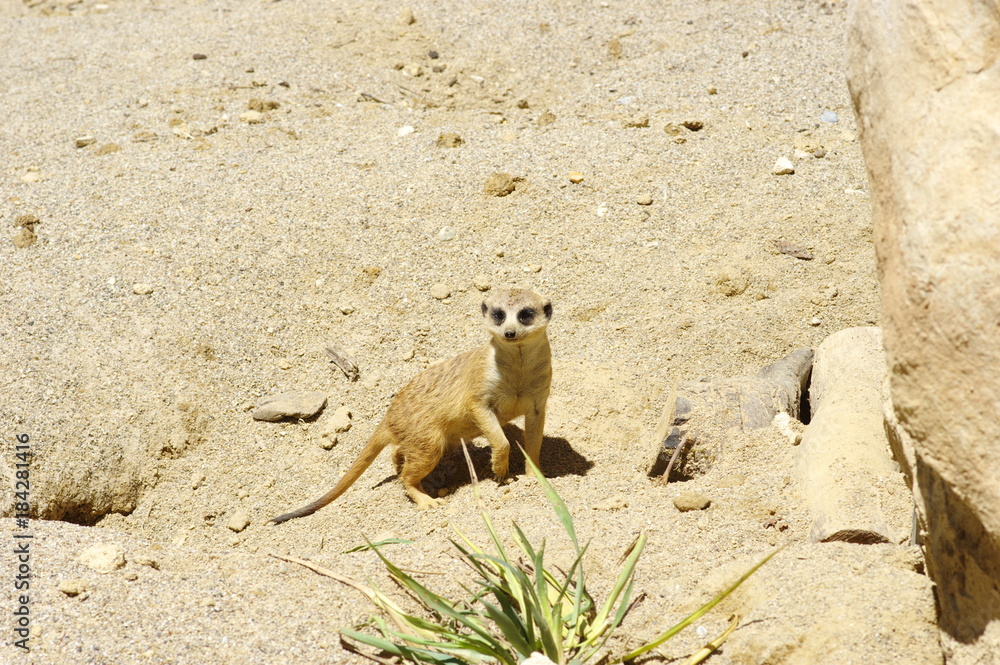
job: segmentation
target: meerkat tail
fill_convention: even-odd
[[[269,521],[275,524],[279,524],[292,519],[309,515],[319,510],[335,500],[351,487],[375,460],[384,448],[392,442],[392,436],[387,427],[380,424],[365,447],[351,466],[334,487],[321,497],[306,506],[270,519]]]

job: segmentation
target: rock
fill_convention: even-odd
[[[227,528],[238,533],[243,531],[250,523],[250,518],[246,510],[241,509],[237,509],[230,517],[227,522]]]
[[[644,114],[627,117],[622,122],[623,128],[647,128],[649,125],[649,116]]]
[[[896,543],[909,525],[909,500],[903,500],[903,523],[890,528],[884,509],[892,504],[892,497],[884,490],[887,483],[897,482],[902,490],[903,480],[893,466],[882,418],[881,389],[885,361],[882,349],[882,337],[879,327],[848,328],[830,335],[816,348],[810,391],[811,420],[796,451],[796,473],[813,516],[811,538],[813,542]]]
[[[637,197],[636,202],[638,205],[647,206],[651,205],[653,202],[653,197],[648,194],[644,194]]]
[[[290,392],[264,398],[258,401],[252,416],[255,420],[270,421],[276,421],[284,419],[307,419],[317,414],[325,406],[327,399],[326,395],[320,392],[310,392],[306,393]]]
[[[832,124],[837,123],[839,119],[837,113],[830,110],[824,110],[819,119],[823,122]]]
[[[612,37],[608,43],[608,57],[611,59],[619,59],[622,54],[622,46],[620,40],[616,37]]]
[[[436,142],[437,147],[446,148],[456,148],[464,144],[464,141],[458,133],[454,132],[447,132],[439,135],[439,136]]]
[[[84,593],[88,590],[88,585],[87,581],[81,578],[74,578],[60,581],[57,588],[61,592],[70,597],[74,597]]]
[[[445,285],[440,283],[436,283],[430,287],[430,295],[437,300],[443,300],[449,297],[451,294],[450,288]]]
[[[486,181],[484,187],[484,192],[489,195],[499,197],[506,196],[515,190],[515,184],[514,180],[510,174],[505,172],[497,172],[490,176]]]
[[[693,492],[683,492],[674,498],[673,502],[676,509],[681,512],[686,512],[706,509],[711,504],[711,500],[707,497],[699,493]]]
[[[535,124],[539,127],[543,127],[551,124],[555,122],[556,117],[553,113],[549,111],[544,111],[537,119]]]
[[[794,167],[791,161],[785,157],[779,157],[776,161],[772,169],[772,173],[775,175],[790,175],[795,173]]]
[[[571,183],[577,184],[581,183],[584,179],[584,175],[581,173],[576,171],[572,171],[568,173],[568,177]]]
[[[26,228],[33,231],[35,226],[41,224],[40,219],[34,215],[26,214],[17,216],[14,221],[14,227]]]
[[[79,563],[99,573],[105,574],[124,567],[126,562],[124,552],[119,545],[111,543],[93,545],[83,550],[78,557]]]
[[[153,292],[153,288],[150,284],[146,283],[135,283],[132,287],[133,293],[137,295],[149,295]]]
[[[30,247],[37,241],[37,236],[32,229],[27,227],[19,230],[13,237],[12,241],[16,248],[23,249]]]
[[[337,433],[341,433],[349,431],[352,425],[352,414],[348,407],[342,406],[335,411],[328,421],[326,426],[330,429]]]
[[[206,54],[200,53],[195,53],[191,56],[193,60],[206,60],[208,56]]]
[[[407,7],[403,7],[397,14],[396,21],[400,26],[408,26],[413,24],[417,21],[411,8]]]
[[[204,482],[206,479],[206,473],[199,471],[195,471],[192,475],[190,482],[190,485],[193,490],[197,490]]]
[[[745,475],[736,473],[738,474],[730,474],[722,477],[717,481],[716,486],[718,488],[730,488],[743,485],[745,481]]]
[[[699,120],[688,119],[682,122],[682,126],[691,131],[694,132],[700,131],[704,127],[704,123]]]
[[[96,138],[89,136],[83,136],[75,138],[75,144],[77,148],[83,148],[96,143]]]
[[[441,228],[437,235],[438,240],[444,242],[450,241],[455,238],[457,233],[455,229],[448,226]]]
[[[259,124],[265,122],[265,117],[263,113],[259,111],[252,110],[244,112],[239,115],[239,120],[247,124]]]
[[[891,397],[888,424],[897,461],[906,468],[918,510],[929,576],[935,584],[943,646],[949,663],[995,663],[1000,648],[1000,493],[996,462],[1000,457],[1000,421],[995,410],[1000,388],[1000,249],[1000,218],[997,214],[997,184],[1000,180],[1000,146],[996,110],[1000,79],[996,56],[1000,19],[994,7],[970,0],[932,0],[918,5],[880,0],[856,0],[848,13],[848,80],[870,182],[875,245],[882,298],[882,321]]]
[[[280,102],[273,100],[262,100],[258,98],[251,98],[248,102],[248,109],[252,111],[263,112],[274,110],[280,107]]]
[[[775,240],[775,246],[780,253],[804,260],[812,260],[814,256],[807,246],[801,244],[789,242],[784,240]]]
[[[488,291],[491,287],[491,283],[489,277],[485,275],[479,274],[474,276],[472,282],[473,286],[478,290],[482,292]]]
[[[109,155],[113,153],[122,151],[122,147],[116,143],[105,143],[104,145],[98,146],[96,150],[94,150],[94,155]]]
[[[820,147],[813,150],[812,155],[816,158],[822,158],[826,156],[827,152],[824,148]]]
[[[715,275],[714,282],[715,290],[725,296],[730,297],[741,295],[746,292],[750,284],[750,277],[747,270],[744,267],[736,265],[732,265],[725,268]]]
[[[399,128],[396,133],[398,137],[404,137],[409,135],[415,133],[416,129],[412,126],[407,125]]]

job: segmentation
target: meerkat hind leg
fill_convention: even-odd
[[[421,510],[428,509],[432,507],[443,505],[447,502],[440,498],[434,498],[425,492],[422,485],[422,480],[434,470],[441,458],[441,446],[437,445],[438,454],[429,454],[423,451],[407,454],[400,451],[394,456],[400,479],[404,486],[405,491]],[[427,448],[432,450],[435,446],[429,446]]]

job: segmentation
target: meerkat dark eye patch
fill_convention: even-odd
[[[551,319],[553,310],[551,303],[546,303],[543,307],[543,311],[547,319]]]
[[[505,320],[506,314],[503,309],[495,308],[491,310],[491,316],[495,324],[498,325],[502,324]]]
[[[518,312],[517,317],[519,322],[523,325],[530,325],[533,321],[536,315],[536,311],[532,308],[523,308]]]
[[[481,304],[481,312],[484,317],[487,313],[488,309],[488,307],[485,301]]]

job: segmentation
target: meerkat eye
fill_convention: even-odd
[[[521,324],[526,326],[531,324],[536,314],[535,310],[531,308],[523,308],[518,312],[517,316],[518,320]]]
[[[505,321],[506,315],[503,309],[495,308],[491,310],[491,316],[493,320],[496,325],[501,325]]]

